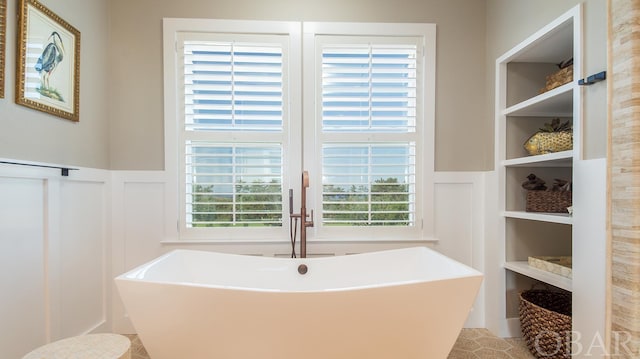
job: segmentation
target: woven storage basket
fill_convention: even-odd
[[[550,75],[546,76],[546,80],[545,87],[540,90],[540,93],[543,93],[563,85],[572,81],[573,79],[573,65],[565,67],[554,73]]]
[[[533,212],[562,213],[568,213],[567,208],[572,206],[572,191],[557,191],[535,190],[528,190],[526,194],[526,212]]]
[[[571,326],[571,294],[546,290],[532,289],[520,293],[519,317],[523,336],[529,350],[536,358],[555,359],[561,359],[570,358]]]

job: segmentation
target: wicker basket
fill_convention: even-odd
[[[529,212],[563,213],[568,213],[567,208],[572,206],[572,191],[557,191],[535,190],[528,190],[526,194],[526,211]]]
[[[536,358],[555,359],[568,359],[571,355],[571,294],[546,290],[532,289],[520,293],[520,299],[519,314],[522,333],[529,350]]]
[[[572,81],[573,79],[573,65],[569,65],[550,75],[546,76],[546,80],[545,87],[540,90],[540,93],[543,93],[563,85]]]

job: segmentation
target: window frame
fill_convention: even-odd
[[[329,228],[320,226],[320,217],[315,219],[316,226],[308,229],[308,242],[409,242],[434,240],[434,166],[436,24],[302,22],[239,20],[190,19],[164,18],[163,23],[164,108],[165,189],[165,241],[198,242],[245,243],[249,242],[272,243],[289,242],[288,199],[288,188],[293,189],[294,201],[293,212],[298,213],[300,194],[300,174],[307,169],[311,176],[310,186],[307,190],[307,210],[313,209],[317,217],[321,211],[322,187],[321,169],[316,112],[316,84],[318,75],[314,59],[315,35],[380,36],[420,36],[423,41],[422,105],[423,111],[417,129],[417,142],[421,159],[417,167],[420,172],[416,180],[416,195],[419,207],[416,211],[416,224],[413,228],[381,227],[351,227]],[[278,228],[186,228],[181,203],[182,197],[179,176],[184,172],[180,170],[180,143],[178,133],[181,121],[176,120],[181,116],[178,66],[177,35],[182,32],[200,32],[285,35],[289,37],[289,64],[286,82],[289,89],[284,105],[288,124],[286,140],[290,150],[284,154],[286,159],[283,165],[283,226]]]
[[[435,24],[399,23],[357,23],[303,22],[303,70],[305,74],[313,74],[313,80],[303,82],[304,102],[303,106],[304,116],[304,150],[303,167],[310,172],[311,181],[308,209],[316,209],[315,227],[309,229],[310,241],[351,241],[378,242],[382,241],[403,242],[432,240],[434,231],[433,207],[434,203],[434,172],[435,92],[436,28]],[[322,75],[319,48],[316,38],[325,36],[382,37],[386,38],[401,37],[416,37],[420,39],[421,65],[417,80],[423,85],[419,93],[421,104],[417,117],[415,138],[420,162],[416,164],[416,222],[414,227],[388,226],[322,226],[322,202],[322,137]],[[381,136],[375,133],[365,133],[358,136],[365,143],[377,142],[383,138],[390,139],[398,136]],[[338,134],[332,138],[350,139],[350,134]]]
[[[301,137],[294,134],[301,133],[301,124],[294,120],[301,118],[302,100],[300,96],[301,90],[301,27],[299,22],[198,19],[182,19],[164,18],[163,23],[164,92],[165,164],[166,181],[165,200],[168,205],[165,208],[167,240],[234,243],[245,242],[282,242],[287,240],[289,231],[289,222],[284,210],[281,227],[232,228],[220,227],[192,228],[187,227],[184,199],[185,191],[181,156],[185,154],[183,133],[184,115],[184,100],[180,81],[182,76],[179,72],[182,67],[179,45],[182,33],[205,33],[255,35],[280,35],[288,37],[288,55],[286,61],[288,65],[283,65],[283,84],[286,88],[283,100],[284,121],[283,126],[283,152],[282,209],[288,209],[288,188],[295,188],[298,176],[292,174],[301,172],[301,153],[289,149],[301,148]],[[239,134],[235,136],[230,132],[229,137],[241,137],[245,140],[254,137],[261,142],[260,136]],[[268,134],[262,139],[273,137]]]

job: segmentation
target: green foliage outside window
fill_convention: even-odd
[[[274,180],[269,183],[255,182],[250,184],[240,183],[236,185],[235,193],[224,194],[216,193],[214,185],[193,185],[192,201],[192,227],[247,227],[282,226],[282,203],[281,184]]]
[[[324,185],[323,204],[325,225],[342,226],[368,226],[372,225],[383,226],[407,226],[411,224],[410,217],[410,203],[409,186],[398,182],[398,178],[389,178],[373,181],[370,191],[367,185],[353,186],[347,189],[343,187],[332,185]]]
[[[280,183],[273,181],[269,183],[255,182],[250,184],[238,183],[234,194],[220,194],[215,192],[214,185],[193,185],[192,201],[192,227],[262,227],[282,225],[282,193]],[[409,185],[399,183],[397,178],[378,179],[370,186],[362,185],[347,188],[331,185],[324,185],[323,204],[325,225],[340,226],[411,226]]]

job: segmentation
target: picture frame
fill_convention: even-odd
[[[80,85],[80,32],[71,25],[36,0],[20,0],[18,24],[18,39],[16,81],[16,103],[34,109],[76,122],[79,121]]]
[[[6,40],[7,6],[7,0],[0,0],[0,98],[5,98],[5,68]]]

